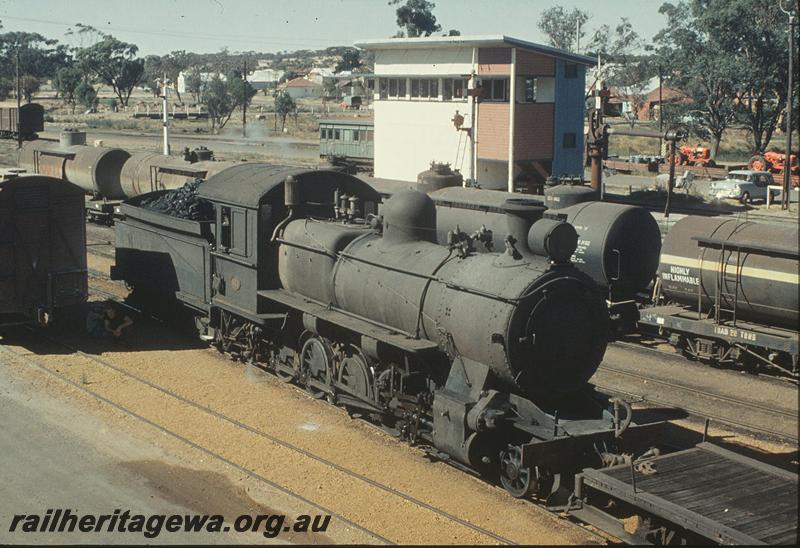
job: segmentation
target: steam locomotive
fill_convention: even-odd
[[[177,218],[145,207],[147,200],[169,191],[133,198],[122,205],[123,220],[116,224],[116,261],[111,278],[125,281],[144,302],[172,302],[193,314],[201,338],[240,360],[256,363],[306,388],[317,397],[325,398],[387,425],[404,439],[427,448],[431,454],[499,480],[515,496],[541,495],[555,497],[569,492],[565,478],[582,467],[625,460],[621,452],[642,449],[654,435],[655,425],[632,426],[629,405],[594,393],[588,381],[600,363],[606,347],[608,308],[594,281],[569,263],[579,240],[574,227],[557,217],[549,218],[540,203],[513,199],[504,204],[507,224],[504,249],[476,254],[471,237],[463,235],[446,247],[436,243],[437,213],[434,202],[425,193],[400,192],[386,202],[382,216],[376,215],[380,195],[363,181],[343,173],[244,163],[215,174],[198,187],[198,197],[213,205],[213,215],[200,219]]]

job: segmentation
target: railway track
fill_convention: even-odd
[[[0,351],[10,357],[15,358],[72,387],[147,425],[163,434],[167,435],[242,473],[255,480],[281,492],[325,514],[329,514],[347,525],[365,533],[386,544],[395,544],[388,539],[350,520],[330,509],[315,503],[299,494],[294,492],[263,476],[250,470],[215,452],[137,413],[131,409],[118,403],[50,368],[29,355],[15,351],[4,344],[0,344]]]
[[[112,363],[82,351],[61,340],[40,334],[46,340],[67,350],[82,358],[156,391],[218,420],[223,421],[243,431],[266,440],[297,454],[317,462],[353,480],[370,486],[407,503],[433,513],[439,517],[457,524],[501,544],[516,544],[513,540],[478,525],[469,522],[453,514],[360,473],[317,454],[297,446],[288,441],[240,421],[190,398],[185,397],[159,384],[146,379]],[[325,513],[329,513],[346,523],[387,543],[394,543],[375,531],[366,528],[335,512],[311,501],[262,476],[258,475],[194,442],[138,414],[132,410],[66,378],[35,359],[3,346],[3,351],[12,353],[44,371],[127,414],[237,469],[250,475],[260,481],[291,495]]]
[[[740,372],[719,370],[690,362],[672,353],[631,343],[617,342],[611,345],[631,354],[631,360],[608,359],[602,363],[593,381],[600,391],[633,399],[650,407],[669,407],[681,409],[696,419],[710,419],[715,423],[748,433],[798,443],[797,410],[790,402],[796,402],[796,386],[770,377],[750,378]],[[644,353],[658,356],[658,360],[637,368],[636,356]],[[676,379],[695,379],[691,384]]]

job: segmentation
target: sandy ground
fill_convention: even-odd
[[[527,544],[579,544],[603,542],[602,538],[556,517],[531,504],[512,499],[504,491],[442,463],[429,462],[421,452],[323,402],[314,399],[253,368],[234,363],[189,339],[183,341],[156,325],[143,321],[136,324],[128,347],[113,346],[103,341],[89,341],[81,334],[65,336],[65,341],[139,379],[123,374],[38,337],[3,342],[16,352],[30,353],[46,367],[186,439],[249,470],[314,503],[333,510],[349,520],[395,543],[497,543],[499,539],[465,525],[474,524],[512,542]],[[65,397],[110,424],[122,423],[139,430],[148,429],[105,405],[74,397],[74,389],[29,371],[36,379],[36,389],[46,389],[60,398]],[[332,527],[328,534],[332,540],[355,539],[353,530]],[[155,435],[158,447],[172,456],[176,443],[164,435]],[[92,257],[90,266],[102,271],[107,259]],[[146,383],[154,383],[174,394],[164,394]],[[434,508],[458,517],[461,523],[431,509]],[[423,502],[424,506],[398,495],[393,490]],[[272,509],[278,505],[270,498],[261,503]],[[138,474],[153,473],[151,468],[137,467]],[[256,481],[240,481],[237,485],[256,486]],[[244,428],[222,418],[219,414],[242,423]],[[186,403],[200,401],[205,408]],[[226,501],[229,493],[214,500]]]
[[[114,534],[91,532],[52,533],[9,531],[13,516],[19,514],[45,514],[47,509],[70,509],[75,515],[110,514],[116,509],[142,515],[222,514],[232,522],[235,516],[282,513],[292,516],[317,512],[314,508],[257,483],[243,487],[248,478],[234,470],[195,453],[181,444],[174,443],[124,416],[98,413],[97,402],[38,373],[22,360],[4,353],[0,357],[0,409],[3,419],[0,424],[0,482],[3,486],[0,502],[0,544],[101,543],[141,544],[149,540],[140,533]],[[195,532],[163,533],[156,538],[158,543],[194,544],[198,543],[373,542],[375,538],[356,531],[348,531],[348,527],[334,520],[330,535],[284,535],[276,539],[267,539],[260,532],[247,534]]]

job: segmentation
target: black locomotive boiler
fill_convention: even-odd
[[[242,360],[257,363],[311,391],[392,427],[401,437],[429,448],[431,453],[499,478],[514,496],[561,491],[560,474],[615,458],[625,445],[638,446],[652,435],[653,427],[630,425],[630,408],[620,401],[609,402],[593,392],[587,382],[600,363],[606,346],[608,311],[597,285],[568,262],[578,241],[571,224],[542,216],[543,207],[522,201],[508,203],[506,247],[495,252],[476,254],[464,240],[445,247],[436,243],[436,208],[429,196],[416,192],[401,192],[387,201],[382,218],[375,215],[380,196],[362,181],[347,174],[245,163],[213,176],[199,186],[198,196],[212,205],[213,216],[197,220],[178,218],[142,207],[151,195],[138,196],[122,205],[123,220],[116,224],[116,264],[111,277],[126,281],[145,302],[172,299],[193,312],[202,338]]]

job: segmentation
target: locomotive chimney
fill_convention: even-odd
[[[287,208],[294,209],[300,205],[300,196],[299,183],[293,175],[288,175],[284,181],[284,203]]]
[[[503,205],[503,210],[505,211],[508,231],[506,241],[507,248],[515,258],[522,258],[522,256],[530,254],[528,246],[528,233],[531,225],[536,223],[543,215],[546,208],[537,200],[522,198],[513,198],[505,201]]]

